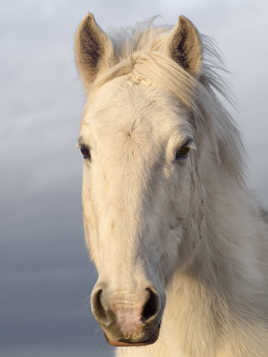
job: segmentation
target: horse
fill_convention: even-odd
[[[86,101],[80,128],[79,145],[83,158],[82,207],[86,246],[98,272],[98,279],[91,293],[91,309],[109,343],[116,347],[116,357],[268,357],[268,225],[264,221],[264,214],[246,183],[244,149],[239,130],[228,110],[226,100],[230,99],[222,75],[224,67],[216,47],[210,38],[200,33],[192,22],[184,16],[180,16],[175,26],[157,25],[152,20],[112,35],[106,34],[97,23],[90,12],[81,22],[75,34],[75,55],[77,67],[86,91]]]

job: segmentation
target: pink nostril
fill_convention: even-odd
[[[139,309],[131,308],[121,308],[116,311],[116,320],[117,324],[125,338],[129,338],[132,336],[137,335],[142,332],[143,328],[143,323],[142,323]]]
[[[156,320],[160,311],[160,303],[158,295],[150,288],[145,289],[147,293],[144,296],[144,300],[142,304],[137,303],[135,307],[120,306],[115,312],[116,318],[117,323],[121,331],[125,337],[130,336],[137,336],[144,331],[144,326],[153,321]]]

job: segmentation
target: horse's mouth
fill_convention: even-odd
[[[139,341],[134,340],[130,340],[122,338],[115,340],[109,339],[105,333],[104,334],[108,343],[113,346],[120,347],[144,346],[152,344],[156,342],[158,338],[159,334],[158,333],[148,339]]]

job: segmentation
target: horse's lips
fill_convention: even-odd
[[[104,335],[108,343],[113,346],[118,347],[125,347],[144,346],[152,344],[156,342],[158,338],[158,334],[157,334],[149,339],[144,341],[139,342],[137,341],[133,342],[129,342],[126,340],[122,339],[116,340],[110,340],[104,332]]]

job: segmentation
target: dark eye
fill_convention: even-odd
[[[86,159],[90,160],[91,158],[90,151],[89,147],[83,144],[81,145],[80,146],[80,150],[82,154],[84,159]]]
[[[175,157],[175,161],[183,160],[187,158],[189,153],[191,149],[191,147],[192,139],[188,139],[186,143],[181,146],[176,152]]]

